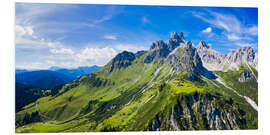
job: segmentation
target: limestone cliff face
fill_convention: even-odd
[[[224,66],[225,58],[225,56],[216,51],[210,46],[205,43],[207,42],[201,41],[197,47],[196,51],[197,51],[199,55],[202,60],[204,67],[208,69],[209,70],[213,71],[218,70],[222,70]]]
[[[245,46],[247,47],[239,48],[237,50],[233,51],[226,55],[226,59],[229,70],[230,69],[234,68],[238,69],[240,64],[248,64],[253,67],[256,68],[257,68],[257,54],[255,53],[254,52],[253,48],[249,46]]]
[[[227,71],[233,69],[239,69],[239,66],[243,64],[247,64],[257,69],[257,55],[252,48],[253,47],[247,46],[242,48],[238,48],[238,49],[229,53],[225,55],[222,54],[214,50],[211,46],[207,45],[204,41],[201,41],[197,47],[197,51],[202,60],[203,64],[204,67],[211,71]]]

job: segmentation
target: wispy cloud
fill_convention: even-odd
[[[70,55],[74,54],[74,51],[72,49],[68,48],[62,48],[58,49],[50,49],[50,52],[56,54],[63,54]]]
[[[111,15],[113,14],[108,14],[110,15],[106,15],[100,18],[101,19],[96,19],[92,20],[92,19],[88,22],[81,23],[84,25],[90,27],[95,27],[104,22],[111,20],[113,16]]]
[[[235,34],[229,34],[228,33],[227,38],[232,41],[236,40],[240,40],[242,38],[240,37]]]
[[[258,30],[257,26],[253,24],[248,24],[250,25],[245,24],[241,21],[235,16],[231,14],[219,13],[215,12],[211,10],[205,10],[205,12],[192,12],[192,15],[197,18],[198,18],[216,28],[222,31],[218,36],[222,36],[228,39],[222,39],[225,40],[232,41],[231,45],[241,46],[256,42],[257,34],[258,34],[257,31]],[[211,31],[206,29],[203,31],[206,32]]]
[[[245,28],[245,33],[247,33],[251,35],[257,36],[258,34],[258,27],[257,26],[253,26],[251,27],[250,27],[246,29]]]
[[[117,40],[117,36],[115,35],[105,35],[104,38],[106,39],[113,40]]]
[[[142,22],[145,23],[150,23],[150,20],[145,16],[142,17]]]
[[[21,48],[38,49],[46,47],[51,47],[47,44],[53,40],[49,38],[44,36],[44,35],[48,35],[55,31],[59,31],[59,27],[65,25],[65,23],[54,22],[47,21],[44,23],[43,19],[51,16],[51,14],[56,13],[66,12],[68,10],[77,8],[77,6],[73,5],[68,5],[46,4],[38,4],[30,3],[32,4],[26,3],[16,3],[16,12],[15,17],[16,15],[15,24],[15,38],[16,48]],[[54,24],[57,23],[59,24]]]
[[[196,17],[216,27],[222,29],[226,30],[227,32],[231,32],[233,31],[239,33],[241,32],[241,25],[240,23],[235,16],[222,14],[221,13],[217,13],[210,10],[207,10],[208,13],[207,14],[203,12],[198,12],[200,13],[194,12],[192,13],[194,17]]]
[[[208,14],[204,13],[199,13],[193,12],[193,16],[194,16],[216,27],[220,29],[224,29],[225,31],[229,33],[244,34],[253,35],[257,35],[257,26],[254,25],[250,27],[248,27],[241,23],[241,21],[237,19],[234,15],[218,13],[210,10],[207,10]]]
[[[251,43],[242,42],[238,42],[235,44],[239,47],[241,47],[250,46],[256,48],[257,44]]]

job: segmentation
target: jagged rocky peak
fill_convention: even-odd
[[[250,46],[246,46],[242,48],[239,48],[235,51],[230,52],[227,56],[228,56],[229,60],[233,60],[231,61],[235,62],[239,60],[248,61],[246,62],[253,61],[255,57],[255,54],[252,47]]]
[[[184,36],[183,32],[178,33],[174,32],[172,32],[170,36],[170,39],[166,41],[166,44],[169,50],[172,51],[176,48],[182,43],[185,43]]]
[[[246,46],[242,48],[238,48],[236,51],[233,51],[226,55],[227,60],[230,65],[230,67],[238,69],[238,66],[241,64],[248,64],[253,67],[257,68],[257,61],[256,54],[251,46]]]
[[[185,43],[184,38],[184,36],[182,32],[178,33],[174,32],[170,34],[170,39],[166,41],[166,43],[163,42],[165,41],[159,40],[158,40],[155,42],[150,46],[150,50],[144,59],[145,64],[146,63],[149,63],[155,60],[155,59],[164,58],[165,58],[182,43]]]
[[[182,43],[185,43],[184,36],[184,34],[182,32],[178,33],[175,32],[171,33],[170,37],[166,42],[165,44],[164,41],[160,40],[155,41],[157,42],[152,43],[152,45],[150,47],[150,51],[152,50],[166,48],[164,49],[169,49],[167,50],[172,51]]]
[[[150,45],[150,50],[159,49],[163,48],[167,48],[166,43],[165,45],[164,41],[160,40],[155,41],[157,42],[152,43],[151,47]]]
[[[204,49],[204,48],[208,49],[212,49],[212,46],[211,46],[204,41],[200,41],[197,47],[197,49]]]
[[[171,54],[169,55],[167,60],[168,64],[172,66],[174,70],[184,72],[186,72],[189,78],[193,80],[197,78],[197,76],[202,75],[208,78],[209,77],[213,78],[214,76],[208,71],[203,67],[202,62],[197,52],[196,53],[196,48],[194,48],[192,42],[189,41],[189,42],[181,44],[180,47]]]
[[[192,49],[195,50],[194,46],[193,48],[193,43],[190,41],[188,41],[188,42],[181,45],[180,47],[188,49]]]
[[[173,31],[170,35],[170,39],[182,40],[183,41],[184,40],[184,36],[183,32],[178,32],[180,33],[174,32]]]
[[[251,46],[247,46],[242,48],[238,48],[238,49],[229,53],[225,55],[222,54],[216,51],[204,41],[201,41],[198,45],[196,50],[201,58],[203,63],[203,66],[209,70],[212,71],[226,71],[234,69],[238,70],[241,64],[247,64],[257,69],[257,54],[256,54]]]
[[[112,59],[112,63],[109,71],[111,72],[115,69],[125,68],[132,64],[132,61],[135,60],[136,57],[134,53],[126,51],[122,51],[124,52],[120,53]]]
[[[209,70],[214,71],[218,70],[222,70],[224,66],[225,56],[218,52],[213,49],[212,46],[211,46],[204,41],[200,41],[197,47],[196,51],[200,57],[203,63],[203,66]]]

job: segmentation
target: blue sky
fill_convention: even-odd
[[[16,3],[15,20],[16,67],[23,69],[46,69],[52,66],[56,66],[68,68],[75,68],[79,66],[104,65],[118,53],[124,50],[135,52],[141,50],[146,50],[150,47],[151,43],[157,40],[168,40],[170,32],[184,32],[186,41],[192,41],[195,47],[201,39],[212,45],[214,49],[224,54],[243,46],[252,46],[256,52],[258,48],[258,35],[257,31],[258,27],[258,12],[257,8],[242,8],[220,7],[198,7],[166,6],[138,6],[110,5],[68,4],[42,4]]]

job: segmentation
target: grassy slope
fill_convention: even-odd
[[[250,97],[253,100],[258,104],[258,85],[257,80],[253,77],[247,81],[245,82],[239,82],[238,79],[241,75],[242,73],[246,71],[251,73],[250,69],[246,66],[241,66],[239,70],[235,70],[226,72],[216,72],[216,74],[217,74],[222,77],[222,78],[226,83],[228,85],[236,90],[242,95]],[[253,71],[257,78],[258,74],[256,70],[257,69],[252,68]]]
[[[111,73],[110,76],[106,76],[106,73],[98,72],[104,70],[100,70],[96,73],[99,78],[104,78],[112,80],[112,84],[104,86],[94,87],[88,84],[86,77],[82,77],[79,81],[81,81],[80,85],[67,91],[67,92],[56,97],[47,97],[45,102],[41,102],[37,101],[37,102],[27,106],[25,110],[20,112],[16,114],[16,120],[22,120],[24,115],[26,112],[30,113],[35,111],[39,111],[43,115],[47,117],[49,121],[55,120],[54,124],[58,124],[77,118],[75,117],[80,117],[80,111],[90,102],[88,101],[98,100],[98,106],[100,106],[107,102],[117,98],[122,99],[127,99],[122,103],[127,103],[128,101],[135,92],[147,82],[148,82],[153,75],[154,70],[156,67],[156,65],[150,64],[143,66],[139,64],[143,64],[139,62],[142,59],[137,59],[139,60],[134,61],[134,66],[123,69],[117,70]],[[93,108],[88,114],[95,112],[97,108]],[[145,69],[140,69],[142,67]],[[47,120],[46,118],[43,119]]]
[[[108,65],[104,67],[96,72],[98,78],[102,80],[110,80],[108,84],[104,86],[95,87],[89,84],[86,76],[80,78],[80,85],[67,91],[63,94],[56,97],[47,97],[40,99],[36,102],[24,107],[27,109],[16,114],[16,119],[22,119],[25,112],[31,112],[39,110],[44,115],[50,118],[43,118],[44,123],[41,122],[29,124],[22,127],[17,127],[15,132],[67,132],[90,131],[105,131],[109,130],[122,131],[145,130],[152,119],[159,113],[169,111],[172,106],[177,103],[176,100],[178,96],[189,94],[196,92],[202,93],[210,93],[214,95],[222,95],[226,99],[232,98],[246,113],[244,117],[246,118],[248,125],[247,129],[252,129],[257,128],[257,112],[245,102],[244,98],[239,98],[236,94],[214,81],[218,86],[213,85],[210,81],[206,80],[199,82],[193,82],[184,78],[182,73],[174,73],[174,76],[168,75],[171,68],[167,65],[163,66],[163,67],[155,78],[154,75],[155,70],[159,65],[159,61],[149,64],[142,65],[142,57],[133,61],[134,66],[130,66],[125,69],[116,70],[109,74],[109,75],[105,72]],[[172,83],[173,80],[179,80],[184,86],[178,86]],[[142,93],[137,92],[144,86],[148,86],[146,90]],[[63,124],[63,123],[73,119],[80,119],[72,122]],[[133,95],[135,95],[135,97],[129,105],[126,104],[131,100]],[[53,123],[59,125],[53,125],[48,123]],[[151,83],[146,83],[153,79]],[[97,101],[92,106],[92,102]]]
[[[225,72],[215,72],[220,76],[221,76],[223,81],[232,88],[234,89],[242,95],[250,97],[250,98],[258,104],[258,84],[255,78],[253,77],[246,82],[239,82],[238,79],[243,72],[246,71],[251,72],[249,68],[246,66],[241,66],[239,70],[238,71],[236,70]],[[253,129],[257,129],[258,127],[258,112],[254,110],[251,106],[244,101],[243,98],[240,98],[233,93],[230,94],[239,105],[241,109],[245,110],[246,113],[245,118],[247,119],[247,123],[250,128]],[[258,74],[257,70],[251,67],[253,71],[257,78],[258,78]]]

